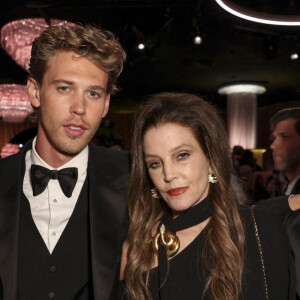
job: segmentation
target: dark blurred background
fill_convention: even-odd
[[[104,132],[110,131],[109,135],[113,134],[113,138],[120,141],[122,148],[130,149],[130,130],[134,113],[145,96],[156,92],[169,91],[190,92],[200,95],[217,106],[226,121],[226,96],[218,95],[218,89],[225,84],[242,82],[259,83],[265,86],[267,90],[263,95],[258,96],[258,133],[257,148],[267,148],[269,132],[268,120],[272,114],[281,108],[298,105],[300,94],[300,66],[299,59],[291,59],[291,55],[300,52],[300,26],[291,27],[267,25],[252,22],[235,17],[224,10],[213,0],[139,0],[4,0],[0,1],[0,26],[17,19],[30,18],[60,19],[83,24],[89,23],[111,31],[117,35],[128,54],[127,62],[118,82],[122,90],[113,97],[111,111],[107,118],[108,122],[99,132],[95,142],[100,142]],[[280,15],[300,15],[300,1],[292,0],[259,0],[255,1],[233,0],[233,3],[258,12]],[[3,49],[0,49],[0,83],[14,83],[25,84],[27,73],[10,58]],[[0,148],[12,138],[26,129],[35,127],[30,121],[20,124],[4,123],[0,118]],[[201,37],[201,43],[196,45],[194,40],[196,36]],[[144,43],[145,49],[137,49],[140,43]]]

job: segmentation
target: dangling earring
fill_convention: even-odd
[[[216,183],[218,181],[214,173],[210,173],[208,176],[208,182],[211,183]]]
[[[159,199],[159,197],[158,190],[156,188],[152,188],[151,191],[152,197],[155,197],[153,198]]]

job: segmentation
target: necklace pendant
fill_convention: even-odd
[[[178,251],[180,247],[180,242],[178,237],[165,229],[165,225],[163,223],[160,228],[160,232],[155,235],[152,239],[152,245],[155,253],[157,256],[160,245],[164,246],[166,249],[168,257],[172,257],[177,254]]]

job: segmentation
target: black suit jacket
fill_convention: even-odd
[[[298,295],[298,299],[300,299],[300,210],[296,210],[298,211],[293,212],[287,217],[286,222],[286,228],[289,238],[295,264],[296,278],[296,290]],[[291,194],[300,194],[300,178],[299,178],[291,192]]]
[[[300,178],[299,178],[296,183],[291,192],[291,194],[299,194],[300,192]]]
[[[127,223],[125,197],[129,174],[129,157],[128,153],[122,151],[110,150],[102,147],[98,147],[91,144],[89,148],[88,173],[89,186],[90,216],[91,249],[92,255],[92,267],[94,294],[96,300],[107,300],[110,296],[121,253],[121,247],[127,231]],[[4,159],[0,160],[0,299],[7,300],[17,300],[17,272],[18,250],[18,239],[20,196],[22,191],[23,181],[22,168],[26,151],[32,146],[30,142],[16,155],[10,156]]]
[[[283,214],[285,222],[287,235],[288,235],[292,252],[292,257],[294,264],[296,276],[296,289],[298,296],[297,300],[298,299],[300,299],[300,210]],[[296,183],[291,192],[291,194],[300,194],[300,178],[299,178]],[[279,199],[281,198],[276,198]],[[277,202],[278,203],[281,201]]]

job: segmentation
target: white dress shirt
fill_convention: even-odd
[[[23,190],[25,195],[29,201],[33,220],[47,247],[50,253],[52,253],[71,216],[82,188],[87,175],[88,151],[88,146],[85,147],[80,153],[67,163],[57,169],[58,170],[65,168],[74,167],[78,168],[78,179],[72,194],[70,198],[66,197],[62,191],[58,181],[50,179],[46,189],[39,196],[33,196],[33,193],[30,178],[30,169],[32,164],[40,165],[51,170],[55,169],[50,166],[40,157],[36,151],[36,138],[35,138],[32,145],[32,149],[26,153],[25,162],[25,172],[23,184]]]
[[[285,195],[290,195],[299,178],[300,177],[300,173],[294,180],[287,185],[287,188],[285,192]]]

